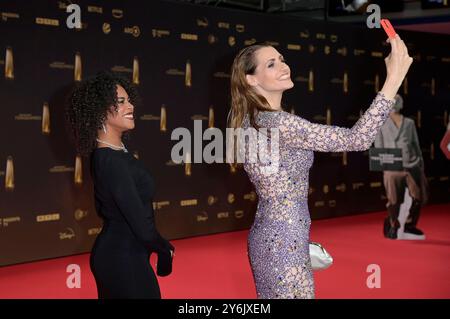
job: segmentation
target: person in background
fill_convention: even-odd
[[[402,115],[400,111],[403,107],[403,99],[398,93],[395,97],[395,103],[388,119],[376,136],[375,143],[375,148],[397,148],[402,149],[403,171],[383,171],[383,178],[387,199],[387,207],[388,215],[384,222],[383,232],[385,237],[391,239],[397,239],[397,231],[400,226],[398,219],[400,208],[404,198],[405,188],[406,186],[412,199],[412,202],[403,232],[418,235],[423,235],[423,232],[417,228],[421,206],[427,201],[426,180],[424,172],[424,163],[415,124],[413,120]]]

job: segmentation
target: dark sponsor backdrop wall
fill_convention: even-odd
[[[89,172],[89,158],[78,157],[65,129],[63,100],[74,83],[104,69],[116,72],[134,81],[142,95],[143,103],[137,110],[136,128],[127,144],[128,149],[148,167],[158,184],[154,204],[158,227],[164,236],[173,239],[248,228],[252,223],[257,201],[257,196],[242,169],[233,170],[226,164],[194,163],[187,165],[171,162],[171,131],[178,127],[187,127],[193,134],[194,120],[201,120],[203,130],[209,127],[225,128],[230,99],[229,90],[230,68],[233,57],[240,48],[258,41],[268,41],[284,55],[291,68],[295,88],[285,93],[285,109],[315,122],[350,127],[355,123],[361,111],[366,109],[383,83],[385,75],[384,58],[389,49],[383,31],[341,25],[307,22],[289,18],[159,1],[92,1],[77,1],[81,8],[82,30],[67,28],[66,1],[0,1],[0,102],[0,265],[4,265],[87,252],[103,225],[93,206],[93,187]],[[446,202],[449,198],[449,165],[439,150],[439,142],[445,131],[450,101],[450,73],[449,36],[402,32],[415,62],[401,91],[405,99],[405,114],[416,120],[431,189],[431,203]],[[310,180],[310,211],[314,219],[368,212],[383,209],[385,200],[381,173],[368,172],[368,152],[356,153],[316,154]]]

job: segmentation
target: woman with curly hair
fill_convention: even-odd
[[[158,254],[157,275],[164,276],[171,274],[174,247],[160,235],[155,226],[152,204],[152,198],[154,191],[154,183],[151,176],[140,162],[128,152],[122,141],[124,134],[135,127],[134,118],[134,106],[138,98],[137,91],[127,80],[110,73],[99,73],[98,75],[79,84],[69,96],[66,114],[74,136],[78,152],[84,155],[90,155],[91,163],[91,173],[94,184],[95,203],[97,212],[104,222],[103,227],[94,244],[90,259],[91,270],[95,278],[99,298],[161,298],[158,282],[149,260],[150,254],[154,252]]]

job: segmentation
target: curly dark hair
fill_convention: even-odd
[[[140,99],[136,87],[127,79],[110,72],[100,72],[95,76],[76,84],[66,101],[66,119],[75,142],[77,151],[80,155],[87,156],[94,150],[97,144],[96,140],[98,130],[102,129],[102,125],[107,117],[107,113],[111,111],[111,106],[117,110],[117,105],[118,101],[116,89],[118,85],[122,86],[129,96],[131,103],[135,106],[139,105]],[[123,137],[126,138],[129,132],[126,132]]]

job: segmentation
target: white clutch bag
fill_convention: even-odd
[[[332,265],[333,261],[333,259],[331,255],[318,243],[312,242],[310,242],[309,246],[312,268],[314,271],[327,269],[328,267]]]

